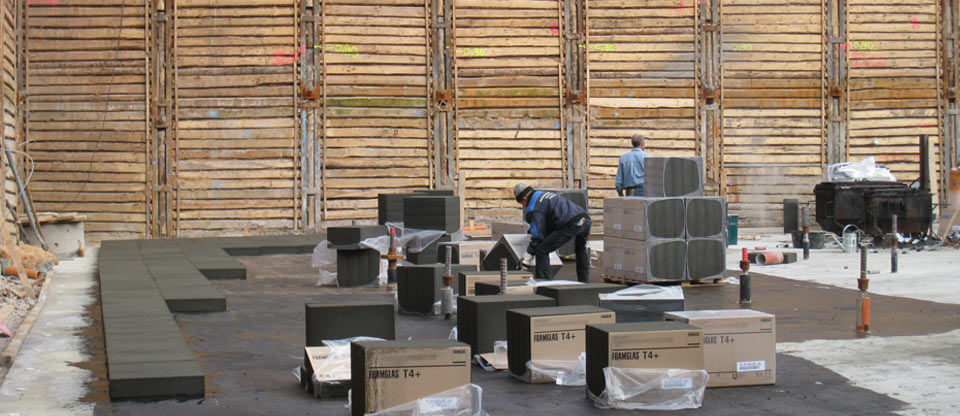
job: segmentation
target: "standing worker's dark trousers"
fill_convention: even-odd
[[[552,232],[537,244],[533,246],[532,254],[536,260],[535,278],[539,280],[551,280],[549,254],[572,239],[575,239],[576,268],[578,280],[585,283],[589,281],[590,258],[586,245],[592,223],[590,217],[582,217]]]

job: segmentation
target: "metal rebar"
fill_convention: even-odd
[[[891,273],[897,273],[898,269],[898,256],[897,249],[898,245],[897,226],[897,214],[892,215],[891,252]]]
[[[506,258],[502,258],[500,262],[500,295],[507,295],[507,267],[508,267]]]

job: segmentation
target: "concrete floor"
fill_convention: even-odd
[[[78,297],[73,306],[89,303],[85,320],[60,334],[35,329],[0,391],[0,414],[347,414],[343,400],[316,401],[300,390],[292,371],[302,361],[303,302],[328,297],[390,296],[381,290],[348,290],[314,287],[317,277],[311,270],[309,255],[238,258],[248,267],[248,281],[217,281],[213,282],[228,298],[228,312],[209,314],[177,314],[176,319],[207,375],[207,394],[204,400],[113,403],[107,401],[99,306],[83,298],[82,278],[67,279],[58,274],[47,306],[37,323],[39,329],[56,320],[49,302],[67,301],[54,296]],[[813,272],[793,265],[804,273],[770,269],[791,278],[754,275],[754,308],[777,314],[778,384],[774,386],[708,389],[702,409],[678,412],[682,414],[771,414],[794,415],[825,414],[956,414],[955,402],[960,347],[960,294],[943,286],[928,292],[952,292],[954,301],[941,303],[920,299],[873,294],[873,336],[857,340],[853,332],[856,291],[802,279],[822,278],[823,271]],[[515,381],[502,372],[488,373],[474,367],[472,380],[484,388],[484,408],[493,415],[532,414],[602,414],[583,395],[583,388],[530,385]],[[737,308],[738,286],[686,289],[687,309]],[[397,338],[446,337],[454,323],[433,318],[400,315]],[[83,340],[82,354],[37,355],[57,338]],[[908,273],[901,257],[901,286],[914,292],[926,279],[921,275]],[[825,267],[838,268],[839,254],[814,251],[814,258],[802,267],[821,261]],[[65,378],[73,382],[65,394],[49,393],[51,379]],[[573,277],[572,263],[563,269],[561,277]],[[63,292],[68,281],[79,286]],[[956,253],[942,252],[956,261]],[[940,274],[957,269],[935,269]]]

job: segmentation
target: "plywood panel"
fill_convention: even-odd
[[[292,231],[295,212],[293,194],[275,194],[271,191],[294,189],[296,148],[298,143],[294,93],[294,66],[305,54],[295,47],[295,10],[293,1],[260,1],[246,2],[210,1],[178,3],[176,11],[176,91],[178,150],[176,157],[177,197],[174,202],[178,220],[176,225],[181,236],[213,234],[223,235],[284,233]],[[275,195],[263,199],[256,195]]]
[[[774,226],[782,221],[782,199],[799,198],[803,203],[813,199],[813,186],[820,181],[823,143],[822,102],[822,51],[821,2],[814,0],[722,0],[722,62],[723,78],[722,101],[722,157],[730,214],[738,214],[742,224],[756,226]]]
[[[89,239],[142,237],[146,231],[145,178],[145,133],[147,129],[145,71],[147,55],[145,51],[145,5],[143,0],[106,0],[77,6],[69,2],[26,2],[26,41],[28,114],[27,119],[27,147],[36,162],[30,184],[36,211],[78,212],[87,215],[86,227]]]

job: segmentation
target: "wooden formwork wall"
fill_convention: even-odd
[[[296,66],[304,54],[297,45],[296,26],[297,9],[293,0],[178,0],[174,3],[174,93],[176,121],[174,160],[177,181],[174,201],[177,235],[234,234],[240,233],[269,234],[288,232],[296,228],[298,208],[296,190],[299,138],[299,116],[297,112]]]
[[[376,193],[462,185],[468,218],[520,217],[509,190],[519,180],[543,187],[587,186],[593,213],[600,214],[602,197],[612,195],[618,157],[629,150],[629,137],[638,132],[649,136],[648,150],[655,155],[701,155],[707,160],[707,175],[747,226],[778,223],[782,198],[810,199],[836,139],[828,137],[828,97],[843,97],[840,159],[875,156],[904,181],[917,177],[917,134],[929,134],[938,145],[944,104],[938,84],[938,0],[844,0],[845,31],[828,40],[828,0],[532,0],[512,1],[440,0],[27,0],[6,3],[5,27],[13,32],[23,16],[23,68],[18,67],[15,32],[4,38],[5,138],[15,146],[19,129],[37,168],[29,185],[38,210],[87,213],[89,238],[293,232],[375,218]],[[701,76],[713,32],[719,39],[716,90],[704,86]],[[846,71],[836,92],[828,86],[827,56],[838,41]],[[586,90],[582,96],[570,94],[571,71],[583,62]],[[574,140],[578,113],[586,123],[585,154]],[[715,22],[703,17],[714,4],[719,12]],[[705,113],[714,109],[722,115],[715,126]],[[571,7],[576,8],[576,30],[569,31]],[[17,100],[16,85],[22,85],[24,100]]]
[[[377,193],[407,192],[431,186],[430,122],[428,102],[428,2],[421,0],[338,0],[321,4],[315,15],[318,42],[312,51],[319,80],[313,102],[322,110],[316,118],[317,138],[312,146],[319,147],[318,158],[312,162],[321,169],[310,169],[319,175],[319,196],[315,210],[322,212],[317,216],[331,225],[359,219],[375,219],[377,215]]]
[[[692,156],[697,154],[695,67],[695,13],[693,1],[665,0],[596,0],[587,3],[587,41],[589,112],[589,184],[592,208],[595,213],[602,213],[602,197],[616,195],[614,181],[620,156],[631,150],[631,136],[642,133],[647,139],[647,152],[657,156]]]
[[[25,31],[27,123],[26,128],[27,150],[37,164],[30,185],[31,194],[37,211],[78,212],[87,216],[85,228],[88,238],[96,240],[107,237],[138,237],[146,233],[146,132],[148,127],[146,84],[146,9],[144,0],[67,0],[61,1],[26,1],[26,31]]]
[[[917,179],[919,172],[919,134],[929,135],[931,145],[939,146],[941,108],[938,79],[938,8],[936,0],[891,1],[849,0],[848,13],[848,35],[847,50],[849,70],[849,137],[848,144],[850,161],[871,156],[891,169],[898,180],[909,182]],[[938,164],[940,152],[934,149],[929,153]]]
[[[455,0],[453,13],[454,41],[449,47],[454,50],[454,64],[456,107],[456,157],[465,195],[465,208],[478,217],[519,217],[519,206],[513,199],[512,188],[519,181],[541,187],[562,187],[565,176],[564,122],[561,118],[563,71],[560,18],[562,1],[554,0],[493,1]]]
[[[822,2],[817,0],[766,1],[746,0],[723,0],[721,5],[722,73],[722,172],[730,212],[739,214],[741,223],[752,225],[774,225],[782,221],[782,199],[799,197],[805,202],[812,200],[813,186],[819,182],[824,163],[823,154],[824,134],[822,112],[823,44]]]
[[[19,40],[17,35],[19,21],[16,1],[10,0],[4,0],[0,5],[0,77],[0,89],[0,127],[2,134],[3,146],[8,149],[21,150],[19,114],[17,107],[19,91],[18,75],[19,62],[21,55],[17,53]],[[0,183],[2,183],[4,206],[0,208],[2,223],[1,232],[6,234],[2,242],[15,241],[18,233],[16,214],[6,207],[18,207],[18,189],[9,166],[6,155],[0,155],[2,162],[0,166]],[[18,157],[18,167],[23,167],[25,158]],[[28,164],[27,169],[31,168],[33,164]]]

